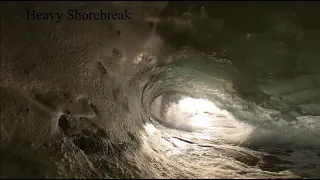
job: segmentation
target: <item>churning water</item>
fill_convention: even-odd
[[[50,132],[44,145],[30,134],[31,146],[21,143],[25,137],[20,137],[13,141],[8,128],[19,125],[10,125],[5,115],[2,121],[1,136],[6,136],[3,156],[8,156],[7,162],[15,162],[14,165],[2,165],[2,173],[4,177],[17,177],[9,173],[18,164],[9,151],[19,149],[19,156],[30,157],[32,153],[38,153],[33,161],[46,165],[36,172],[26,170],[24,176],[37,177],[54,177],[149,178],[262,178],[320,177],[320,64],[319,60],[320,32],[316,26],[297,20],[298,11],[314,12],[305,5],[300,5],[300,11],[294,3],[283,12],[259,5],[247,3],[243,6],[248,10],[233,11],[218,3],[187,3],[183,6],[177,6],[173,2],[157,8],[162,10],[160,15],[144,15],[142,21],[132,21],[133,31],[143,34],[145,38],[134,38],[135,34],[129,31],[114,43],[119,47],[106,49],[112,53],[112,58],[107,58],[97,55],[88,60],[78,60],[77,68],[63,70],[65,78],[69,73],[81,75],[69,77],[69,81],[61,80],[60,91],[50,89],[50,83],[44,80],[34,81],[32,85],[24,85],[24,96],[39,115],[32,118],[55,119],[50,126],[59,128]],[[60,96],[64,97],[54,110],[35,105],[35,101],[45,104],[46,99],[52,102]],[[1,96],[11,97],[8,89],[10,80],[5,80],[2,86]],[[244,12],[248,11],[253,12],[261,11],[265,13],[264,19],[257,15],[257,21]],[[67,82],[75,82],[74,78],[82,79],[76,86],[84,91],[69,87]],[[35,87],[48,89],[53,95],[32,91]],[[135,43],[129,42],[126,38],[143,42],[142,48],[136,48]],[[2,100],[0,109],[9,109],[9,103]],[[37,120],[34,124],[25,121],[23,126],[41,126]],[[49,152],[43,152],[42,148],[48,148]],[[238,14],[231,17],[228,13]],[[154,3],[150,8],[158,7]],[[87,95],[78,95],[85,91]],[[38,131],[38,135],[47,133]],[[10,110],[3,110],[3,115]],[[6,67],[3,62],[2,70]]]

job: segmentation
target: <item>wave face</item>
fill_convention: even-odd
[[[277,7],[252,3],[245,4],[240,8],[231,8],[225,3],[214,2],[198,3],[186,3],[183,7],[171,2],[165,5],[153,4],[151,8],[160,9],[158,14],[147,13],[141,22],[135,21],[133,30],[143,34],[139,40],[143,41],[140,49],[135,47],[134,33],[113,41],[120,48],[113,48],[112,58],[97,57],[97,65],[93,66],[91,61],[83,62],[76,68],[72,67],[69,71],[83,80],[72,80],[66,71],[59,72],[72,82],[77,81],[81,91],[71,87],[66,83],[57,83],[62,90],[46,90],[52,93],[39,92],[42,87],[56,87],[55,82],[48,82],[40,78],[32,84],[10,85],[11,79],[2,80],[1,95],[9,98],[0,105],[7,106],[10,99],[21,97],[18,101],[24,103],[43,119],[57,119],[49,125],[52,131],[30,132],[24,129],[25,137],[2,139],[3,147],[2,157],[7,156],[5,162],[13,163],[2,170],[3,177],[16,177],[8,172],[12,170],[22,172],[22,176],[39,177],[75,177],[116,178],[267,178],[320,177],[320,92],[320,65],[319,61],[320,31],[316,24],[294,18],[307,19],[297,12],[298,6],[294,4],[284,7],[280,2]],[[22,171],[22,166],[9,151],[21,148],[16,152],[23,157],[29,157],[31,153],[39,153],[32,162],[45,165],[36,172],[29,170]],[[10,137],[9,127],[19,129],[17,125],[10,125],[9,121],[2,120],[1,136]],[[308,4],[298,4],[305,7],[304,11],[314,12]],[[7,60],[1,67],[6,76],[7,69]],[[22,124],[30,127],[40,122],[36,121]],[[30,146],[19,142],[30,140],[34,142]],[[112,5],[118,8],[127,5],[118,3]],[[46,162],[41,161],[41,156],[51,159]],[[63,96],[60,104],[53,100]],[[7,115],[10,110],[4,108],[3,114]],[[42,140],[35,138],[40,134],[44,136]],[[50,150],[44,153],[40,148],[46,148]],[[7,88],[12,88],[16,91],[9,92]],[[18,87],[24,87],[22,94]],[[291,17],[293,10],[297,15]],[[152,27],[144,28],[147,23]],[[16,141],[17,145],[9,144]],[[257,20],[252,20],[253,14]],[[122,24],[116,26],[121,28]]]
[[[176,61],[162,67],[158,67],[138,75],[135,81],[141,88],[129,88],[129,92],[137,91],[132,100],[138,108],[135,112],[139,112],[139,116],[146,125],[146,132],[148,137],[147,142],[151,155],[161,156],[165,167],[170,165],[182,168],[189,174],[183,176],[207,177],[293,177],[302,172],[308,171],[310,176],[317,176],[318,163],[311,172],[303,167],[310,162],[310,156],[318,160],[317,150],[319,146],[319,116],[306,113],[298,107],[303,107],[283,98],[282,90],[283,84],[295,86],[296,80],[288,80],[284,82],[272,83],[258,82],[264,84],[258,87],[246,97],[233,88],[233,66],[223,60],[211,58],[207,55],[195,55],[193,51],[187,50],[182,52],[183,57],[176,57]],[[176,107],[179,101],[185,98],[204,99],[214,104],[217,110],[209,117],[213,122],[205,130],[196,130],[185,126],[190,118],[188,114],[182,112]],[[292,97],[303,92],[290,89],[284,96]],[[302,77],[300,83],[305,83],[306,79],[317,77]],[[268,92],[269,88],[274,90],[275,95]],[[165,171],[177,171],[176,167]],[[234,172],[231,176],[225,174],[230,171]],[[310,106],[315,102],[307,100]],[[164,143],[163,148],[157,143]],[[227,64],[221,68],[221,63]],[[309,88],[315,92],[319,90]],[[193,172],[196,167],[198,172]],[[244,78],[239,81],[246,81]],[[165,145],[168,141],[170,145]]]
[[[163,166],[170,172],[183,168],[185,176],[208,177],[276,177],[314,176],[318,176],[319,163],[310,168],[310,156],[318,160],[317,150],[320,146],[318,139],[320,132],[318,95],[319,89],[319,71],[313,73],[311,61],[305,62],[305,69],[297,69],[294,64],[302,57],[303,51],[310,51],[312,47],[305,47],[292,54],[292,47],[284,46],[281,43],[289,43],[282,39],[279,46],[279,40],[276,36],[284,36],[298,28],[287,18],[280,22],[274,22],[265,32],[242,33],[231,30],[226,30],[221,20],[209,17],[205,7],[200,7],[198,12],[185,12],[179,16],[163,18],[157,21],[156,33],[178,48],[166,56],[154,57],[159,63],[153,68],[136,76],[134,82],[140,85],[134,100],[141,116],[146,123],[148,138],[157,139],[157,143],[148,141],[147,146],[151,149],[149,153],[161,156]],[[200,130],[186,124],[194,114],[186,114],[178,108],[180,101],[187,98],[204,99],[216,106],[208,118],[210,123]],[[174,147],[160,146],[160,141],[168,142]],[[175,42],[181,35],[184,42]],[[308,96],[314,92],[314,99]],[[289,38],[299,38],[299,34],[294,36]],[[196,102],[189,101],[189,106]],[[217,50],[212,52],[209,48]]]

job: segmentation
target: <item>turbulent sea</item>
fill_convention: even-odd
[[[317,10],[320,6],[318,2],[278,2],[241,2],[236,6],[229,2],[190,2],[180,5],[176,2],[33,2],[6,2],[2,14],[1,25],[1,178],[316,178],[320,176],[320,28],[316,21],[320,14]],[[130,21],[73,21],[63,20],[59,23],[53,22],[25,21],[25,9],[38,9],[45,12],[64,11],[71,8],[89,12],[100,10],[113,11],[130,10],[135,17]]]

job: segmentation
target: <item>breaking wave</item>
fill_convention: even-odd
[[[316,165],[310,170],[310,156],[318,160],[316,151],[320,146],[318,139],[320,132],[319,114],[310,114],[315,105],[312,100],[301,99],[305,90],[315,92],[318,87],[306,87],[302,90],[288,89],[288,87],[298,86],[307,82],[314,83],[319,83],[319,78],[317,74],[309,75],[299,75],[295,78],[288,78],[284,80],[276,77],[259,78],[254,72],[241,72],[232,61],[213,53],[204,53],[185,46],[165,57],[151,57],[146,61],[156,60],[157,64],[152,68],[141,71],[132,78],[127,92],[133,113],[145,123],[147,137],[146,144],[149,153],[153,156],[159,156],[162,160],[155,162],[161,164],[165,168],[164,172],[177,172],[167,175],[174,177],[188,176],[201,177],[224,177],[231,171],[230,177],[294,177],[303,174],[307,176],[318,176]],[[187,99],[194,99],[186,104],[198,112],[184,112],[178,104]],[[191,123],[193,117],[198,121],[205,121],[204,127],[199,128]],[[205,105],[196,103],[201,100],[210,103],[212,107],[200,107]],[[167,23],[165,28],[174,29],[178,25]],[[294,103],[291,99],[300,99],[300,103]],[[257,56],[254,63],[259,64]],[[186,172],[178,172],[181,168]],[[176,20],[181,24],[185,22]],[[148,53],[142,56],[148,57]],[[266,53],[271,50],[265,49]],[[276,53],[274,58],[278,58]]]

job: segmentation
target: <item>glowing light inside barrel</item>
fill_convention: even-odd
[[[179,101],[179,108],[180,108],[182,112],[188,113],[192,113],[191,120],[191,124],[196,127],[209,127],[212,121],[212,116],[210,115],[216,115],[221,114],[224,112],[222,110],[215,106],[215,104],[209,101],[204,99],[185,98]]]
[[[212,117],[200,115],[196,115],[192,117],[191,120],[191,125],[195,127],[203,128],[208,127],[210,126],[212,121]]]

